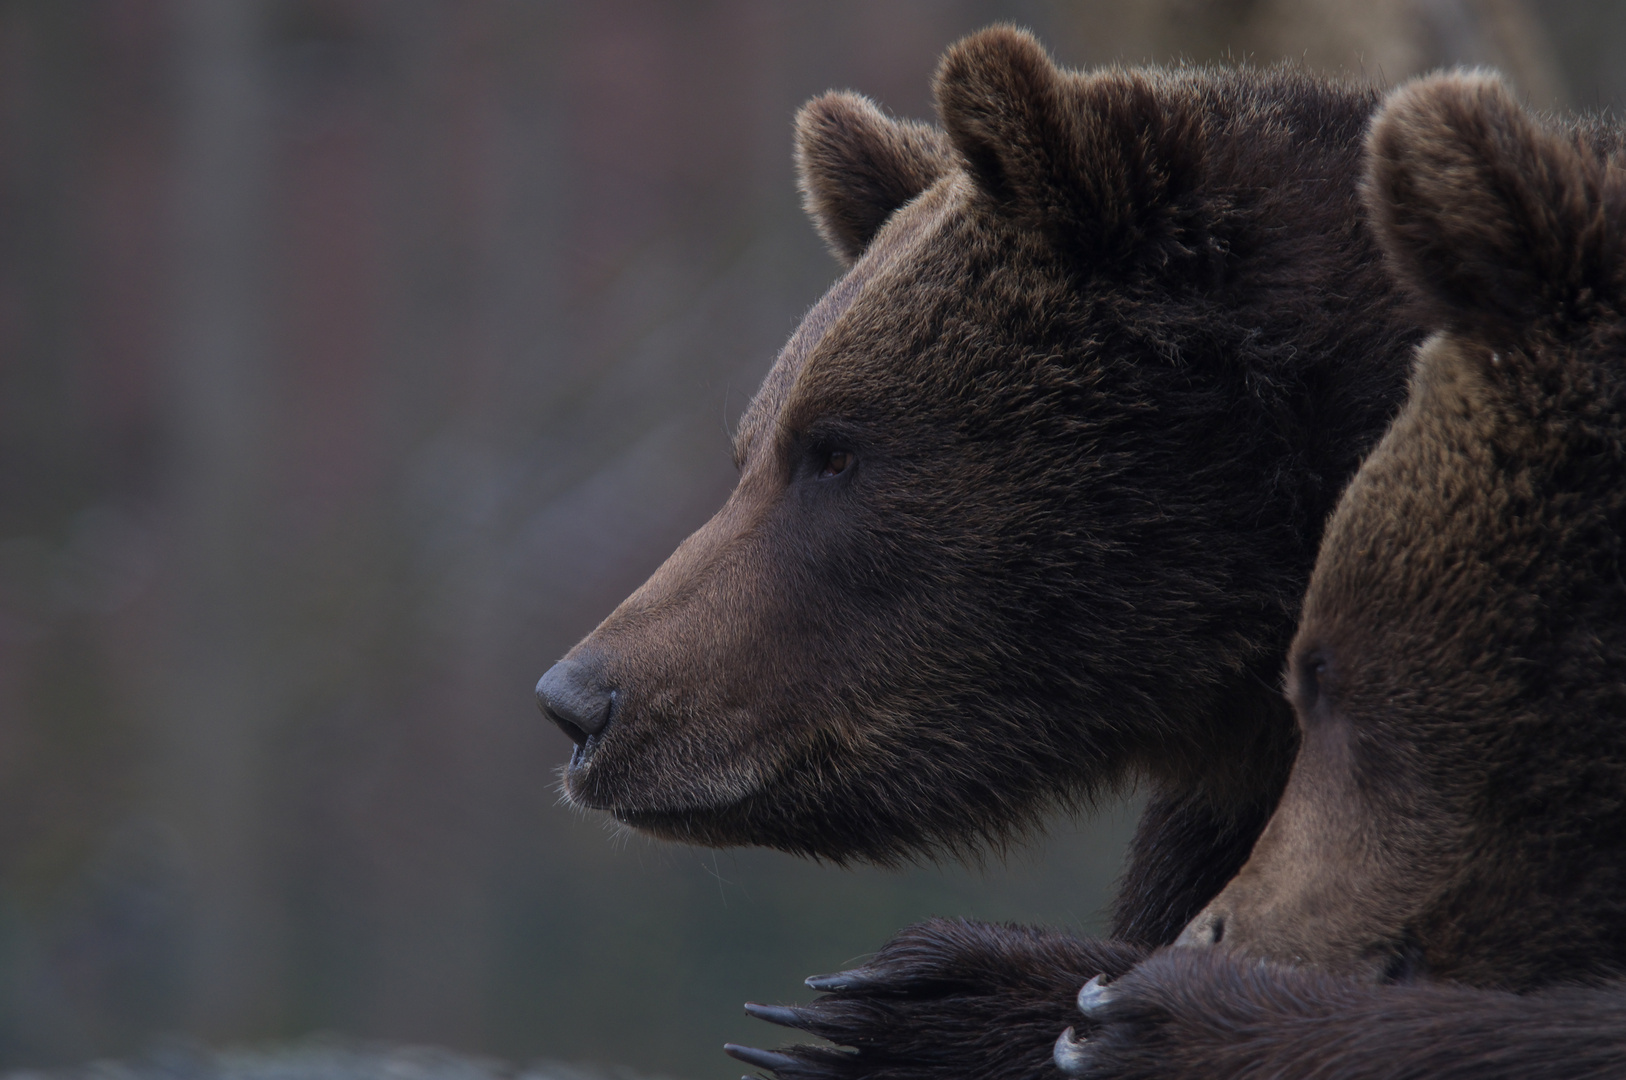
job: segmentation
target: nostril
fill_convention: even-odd
[[[1176,944],[1188,948],[1208,948],[1219,945],[1225,938],[1227,931],[1227,921],[1224,915],[1206,909],[1190,922],[1178,937]]]
[[[536,687],[538,702],[544,713],[580,747],[590,738],[600,733],[608,725],[613,699],[612,692],[600,680],[595,665],[589,665],[578,660],[564,660],[556,664],[543,675]]]
[[[544,705],[543,710],[546,715],[552,721],[578,746],[582,746],[587,740],[588,734],[578,726],[548,707]]]

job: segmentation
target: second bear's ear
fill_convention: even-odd
[[[889,216],[949,170],[951,157],[942,133],[924,124],[890,119],[865,97],[836,91],[809,101],[796,117],[796,165],[805,208],[833,252],[848,265],[857,260]]]
[[[1368,171],[1364,194],[1378,237],[1399,277],[1432,306],[1435,317],[1452,329],[1505,335],[1545,316],[1559,316],[1578,326],[1594,316],[1600,303],[1614,310],[1625,296],[1626,183],[1593,151],[1536,123],[1495,77],[1473,73],[1454,73],[1420,79],[1393,92],[1373,120],[1368,140]]]
[[[1128,70],[1082,75],[1061,71],[1029,32],[997,25],[967,37],[948,50],[935,77],[935,93],[944,128],[980,191],[1001,211],[1018,216],[1095,263],[1143,253],[1159,257],[1200,247],[1204,213],[1199,201],[1206,157],[1206,128],[1200,107],[1185,96],[1160,91],[1151,78]]]

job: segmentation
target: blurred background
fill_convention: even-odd
[[[140,1053],[161,1035],[224,1045],[328,1031],[520,1059],[611,1062],[689,1078],[737,1076],[720,1042],[778,1042],[739,1002],[806,998],[801,977],[850,964],[909,921],[940,913],[1096,928],[1133,815],[1131,801],[982,868],[844,871],[756,851],[721,853],[656,845],[560,807],[554,781],[569,745],[535,710],[534,681],[720,504],[732,484],[727,432],[797,319],[838,273],[799,211],[790,162],[793,109],[827,87],[858,88],[900,115],[930,117],[929,73],[948,42],[997,18],[1031,25],[1064,63],[1281,59],[1386,83],[1447,62],[1495,64],[1541,107],[1607,107],[1626,99],[1626,13],[1617,3],[1495,0],[1156,0],[1104,3],[889,0],[556,3],[530,0],[0,0],[0,1070]]]

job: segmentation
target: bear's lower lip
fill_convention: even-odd
[[[587,767],[595,744],[590,741],[585,754],[577,749],[565,770],[563,789],[570,804],[577,808],[608,813],[620,822],[660,836],[674,839],[686,833],[698,823],[714,816],[734,813],[741,799],[695,798],[695,793],[684,793],[673,803],[662,805],[661,794],[670,797],[670,792],[627,791],[602,776],[590,776]],[[658,796],[654,801],[648,797],[652,794]]]
[[[706,811],[664,811],[635,809],[626,807],[607,807],[617,821],[664,840],[681,843],[722,844],[737,843],[730,831],[725,838],[715,827],[716,823],[708,819],[730,808],[710,808]]]
[[[595,776],[590,769],[605,740],[608,730],[588,737],[582,744],[574,746],[568,763],[564,771],[564,790],[571,804],[577,808],[610,813],[619,818],[627,809],[625,794],[619,790],[619,785],[603,776]]]
[[[595,798],[584,775],[590,751],[584,753],[583,748],[578,747],[573,751],[570,761],[565,770],[563,788],[569,804],[580,809],[609,812],[614,812],[616,808],[613,802]]]

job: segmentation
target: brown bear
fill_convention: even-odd
[[[1597,120],[1552,128],[1536,123],[1493,78],[1458,73],[1400,89],[1374,122],[1367,199],[1392,266],[1441,331],[1420,350],[1405,409],[1351,484],[1328,528],[1292,649],[1288,683],[1301,732],[1300,750],[1281,803],[1244,868],[1169,950],[1116,982],[1090,985],[1080,999],[1095,1027],[1058,1043],[1058,1061],[1076,1076],[1101,1077],[1615,1077],[1626,1076],[1626,982],[1626,926],[1626,258],[1626,138]],[[1259,961],[1315,965],[1314,973]]]
[[[1042,1070],[1081,977],[1126,967],[1142,947],[1167,943],[1240,867],[1284,786],[1297,734],[1275,687],[1324,522],[1341,488],[1401,402],[1409,352],[1420,336],[1361,221],[1357,186],[1363,132],[1379,95],[1288,70],[1061,71],[1026,33],[995,27],[949,49],[935,81],[941,128],[890,120],[861,98],[835,93],[808,104],[797,119],[797,157],[809,211],[848,270],[793,334],[740,423],[734,448],[741,481],[724,507],[537,685],[541,705],[578,745],[563,779],[568,799],[664,837],[707,844],[759,844],[830,859],[898,860],[1001,843],[1057,807],[1081,807],[1135,779],[1152,791],[1117,902],[1113,944],[963,923],[927,923],[897,938],[864,973],[820,982],[837,993],[814,1012],[766,1013],[862,1048],[824,1065],[871,1074],[930,1055],[963,1076]],[[1001,1021],[1008,1043],[970,1047]]]

